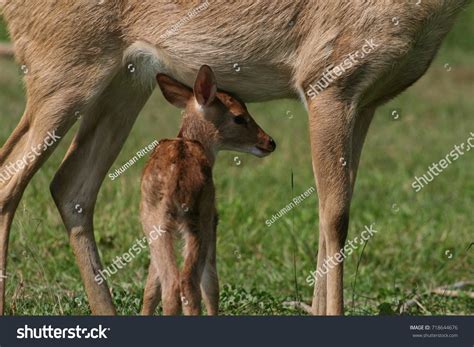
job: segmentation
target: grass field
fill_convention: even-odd
[[[397,314],[400,304],[419,294],[419,305],[410,306],[409,314],[474,314],[474,300],[465,295],[453,298],[426,293],[436,287],[474,278],[474,247],[467,249],[473,241],[474,153],[467,152],[417,194],[411,186],[414,176],[422,176],[431,164],[444,158],[456,145],[466,141],[474,127],[474,66],[474,13],[472,5],[462,16],[426,75],[410,89],[379,110],[369,133],[362,159],[351,212],[349,240],[359,235],[365,225],[376,224],[378,232],[363,248],[359,247],[345,262],[345,288],[346,312],[352,315]],[[222,314],[304,314],[281,304],[286,300],[310,300],[313,290],[304,280],[314,268],[318,239],[317,195],[312,195],[269,228],[264,222],[290,202],[293,197],[314,186],[308,142],[307,117],[303,106],[298,101],[284,101],[249,105],[249,109],[264,129],[275,138],[279,149],[265,160],[228,152],[221,154],[214,172],[217,188],[220,223],[218,231],[218,267],[222,289],[221,306]],[[7,315],[73,315],[90,314],[78,271],[62,224],[49,192],[49,184],[72,138],[72,130],[51,158],[35,177],[25,193],[13,224],[10,247],[7,295]],[[104,266],[126,252],[142,234],[138,215],[140,173],[147,159],[143,159],[115,180],[106,179],[100,194],[95,215],[95,231]],[[157,90],[142,112],[126,145],[110,172],[124,164],[140,149],[154,141],[176,135],[181,113],[165,102]],[[0,143],[4,143],[20,119],[25,103],[19,67],[9,60],[0,60]],[[142,252],[136,259],[109,280],[119,314],[134,315],[139,312],[148,262],[148,252]],[[6,34],[0,22],[0,39],[6,39]],[[391,115],[394,109],[401,117],[395,121]],[[291,184],[292,171],[294,176],[294,189]]]

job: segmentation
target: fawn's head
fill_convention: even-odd
[[[244,103],[234,96],[222,91],[218,91],[214,74],[209,66],[203,65],[200,69],[195,81],[193,90],[164,74],[157,74],[157,80],[165,98],[172,104],[186,110],[179,136],[199,141],[204,145],[210,146],[213,152],[221,150],[230,150],[250,153],[259,157],[265,157],[275,150],[276,145],[273,139],[263,131],[250,115]]]

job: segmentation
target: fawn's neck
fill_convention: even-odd
[[[217,155],[218,149],[217,142],[218,144],[218,136],[214,126],[209,122],[203,119],[197,117],[185,116],[182,123],[180,130],[178,134],[178,138],[193,140],[200,142],[204,149],[207,157],[212,167],[213,166]]]

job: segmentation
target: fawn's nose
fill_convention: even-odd
[[[276,144],[274,140],[272,139],[274,138],[270,138],[269,143],[272,149],[270,150],[273,151],[276,149]]]

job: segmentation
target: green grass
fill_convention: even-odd
[[[8,39],[8,34],[6,28],[6,26],[4,22],[2,17],[0,17],[0,41],[7,41]]]
[[[448,298],[425,293],[432,288],[474,278],[474,247],[467,251],[469,244],[474,241],[472,210],[474,194],[474,153],[468,152],[456,161],[418,194],[410,187],[413,177],[425,173],[429,165],[442,159],[455,145],[465,141],[474,129],[473,69],[473,12],[472,7],[462,17],[427,74],[409,90],[379,110],[369,133],[362,159],[351,212],[349,240],[359,235],[365,225],[376,223],[378,233],[368,242],[363,253],[360,246],[345,262],[345,286],[346,310],[349,314],[393,314],[401,303],[418,294],[423,308],[417,305],[410,307],[409,314],[474,314],[474,300],[467,297]],[[290,202],[292,198],[314,185],[308,140],[307,117],[301,104],[292,100],[249,105],[249,109],[258,121],[277,141],[278,149],[272,156],[262,159],[235,153],[222,153],[214,170],[221,221],[218,230],[218,268],[222,287],[221,304],[223,314],[302,314],[281,305],[286,300],[310,300],[313,289],[304,282],[310,271],[314,270],[318,238],[317,196],[314,194],[269,228],[264,221]],[[62,223],[47,189],[72,137],[72,130],[44,167],[39,171],[26,191],[15,218],[11,236],[7,294],[7,313],[48,315],[89,314],[81,280]],[[136,239],[142,237],[138,214],[140,173],[146,160],[142,160],[115,181],[106,178],[100,194],[95,215],[95,231],[104,265],[109,265],[115,257],[125,253]],[[167,104],[156,91],[141,114],[126,145],[111,170],[121,166],[138,150],[156,139],[175,136],[181,113]],[[2,60],[0,64],[0,143],[4,143],[20,118],[25,102],[19,69],[13,62]],[[135,315],[139,312],[148,261],[148,252],[142,252],[138,257],[109,281],[119,313]],[[395,122],[389,116],[394,107],[401,110],[401,118]],[[294,191],[291,187],[291,172],[294,172]],[[452,259],[447,257],[446,249],[453,253]],[[237,155],[242,165],[234,164]],[[0,25],[0,37],[5,36]],[[450,63],[451,71],[444,69]]]

